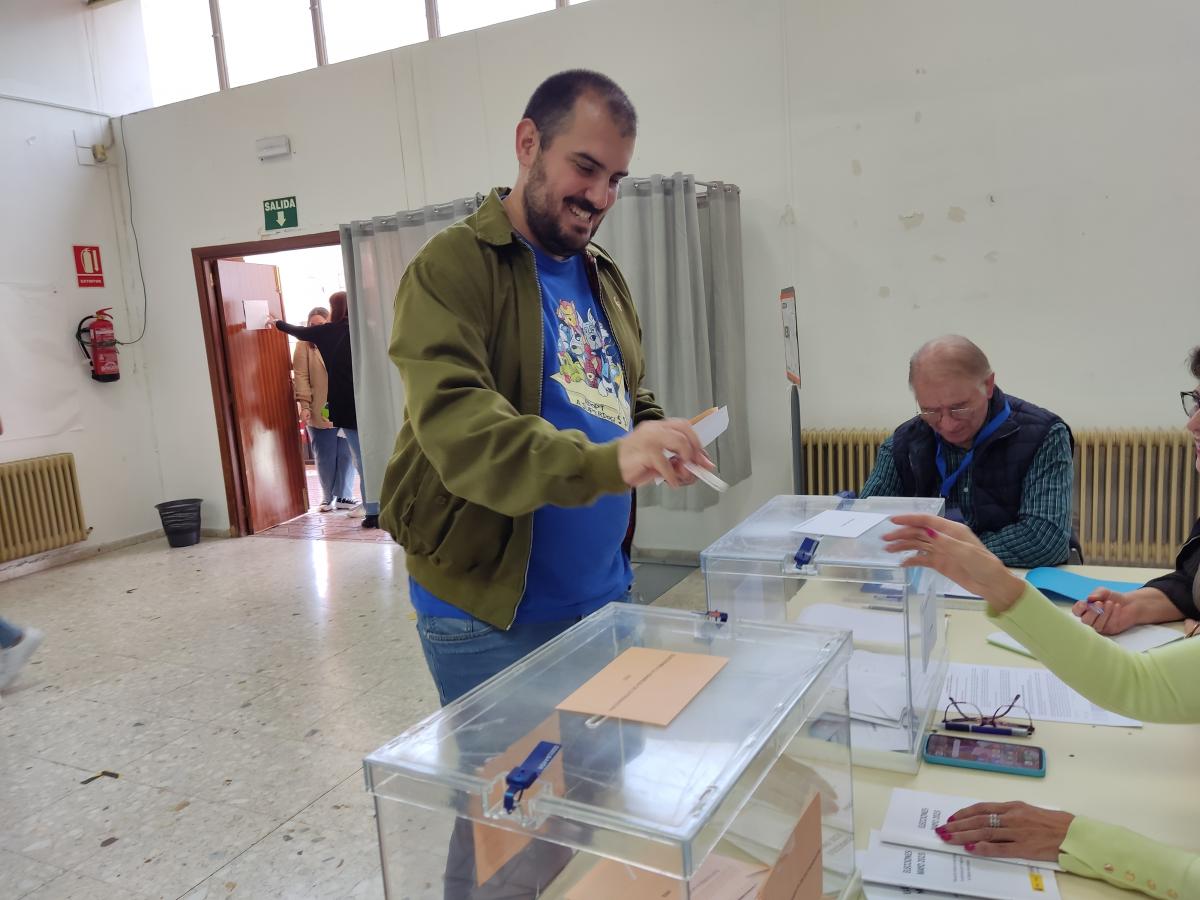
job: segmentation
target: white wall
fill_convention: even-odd
[[[75,454],[86,521],[94,529],[88,544],[103,544],[153,530],[158,524],[153,504],[163,498],[141,345],[121,350],[122,380],[106,385],[91,380],[73,336],[79,319],[101,307],[114,306],[118,338],[131,340],[142,325],[142,297],[133,291],[130,249],[124,242],[126,218],[118,175],[119,153],[104,166],[79,164],[75,144],[110,140],[106,118],[7,98],[0,101],[0,283],[53,287],[46,301],[71,365],[43,367],[35,376],[82,410],[78,429],[54,435],[18,439],[20,422],[37,414],[32,397],[15,390],[0,390],[0,413],[10,434],[0,437],[0,462],[65,451]],[[76,0],[21,0],[0,6],[0,93],[94,110],[121,112],[149,102],[138,4],[126,1],[89,12]],[[76,288],[72,244],[99,244],[105,272],[105,288]],[[5,309],[5,328],[18,334],[31,317],[18,309]],[[4,368],[16,362],[0,358],[0,385],[12,386],[18,377]],[[169,310],[157,309],[151,314],[169,315]]]
[[[939,0],[894,5],[847,0],[791,0],[744,5],[714,0],[600,0],[587,4],[134,115],[126,121],[152,310],[161,326],[148,346],[155,423],[167,492],[206,497],[206,525],[221,526],[224,492],[189,251],[191,247],[258,238],[261,199],[297,194],[303,231],[469,194],[514,178],[512,131],[528,94],[542,77],[561,68],[586,65],[609,73],[630,92],[642,118],[633,173],[684,171],[738,183],[742,189],[754,477],[702,515],[647,510],[640,520],[640,545],[698,550],[769,497],[790,489],[788,417],[777,300],[780,287],[795,284],[801,313],[806,424],[893,426],[913,409],[904,381],[907,357],[923,339],[949,330],[970,334],[990,353],[1003,387],[1053,408],[1075,425],[1181,426],[1174,392],[1188,383],[1180,363],[1196,331],[1197,147],[1200,9],[1185,2],[1141,4],[1076,0],[1050,5],[1024,0],[988,8]],[[252,151],[255,137],[290,134],[296,153],[291,160],[260,164]]]

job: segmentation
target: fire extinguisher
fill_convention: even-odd
[[[111,307],[95,311],[95,315],[83,317],[77,327],[76,338],[85,356],[90,362],[92,379],[102,382],[111,382],[120,379],[117,344],[113,322],[109,314]]]

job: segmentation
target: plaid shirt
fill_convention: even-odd
[[[1073,474],[1072,450],[1066,426],[1060,422],[1051,427],[1033,459],[1023,481],[1021,502],[1017,521],[993,532],[977,534],[985,546],[1007,565],[1026,568],[1059,564],[1067,558],[1071,529]],[[859,494],[863,498],[874,496],[903,496],[903,487],[892,453],[892,438],[888,437],[880,447],[875,466]],[[947,500],[947,507],[958,507],[966,524],[976,531],[972,486],[973,462],[953,485]],[[968,451],[948,444],[943,444],[948,472],[955,472]]]

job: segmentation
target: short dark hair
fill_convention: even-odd
[[[1200,381],[1200,345],[1190,350],[1189,359],[1189,363],[1190,371],[1193,377]]]
[[[540,84],[527,103],[522,117],[532,120],[539,130],[540,147],[547,148],[556,136],[569,127],[578,98],[585,93],[593,94],[606,104],[611,117],[624,137],[636,136],[637,124],[636,112],[628,96],[616,83],[606,76],[592,70],[574,69],[552,75]]]

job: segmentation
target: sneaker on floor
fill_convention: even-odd
[[[34,653],[42,642],[44,635],[41,630],[34,628],[29,628],[24,631],[22,639],[18,644],[8,648],[0,649],[0,690],[8,687],[16,678],[20,670]]]
[[[327,512],[333,510],[335,507],[335,500],[326,500],[321,502],[317,509],[320,512]]]
[[[341,510],[351,510],[360,505],[357,501],[346,498],[335,498],[334,503],[334,508]]]
[[[378,529],[378,514],[367,514],[363,519],[361,526],[362,528],[371,529]]]
[[[364,504],[359,503],[347,512],[347,516],[350,518],[362,518],[366,516]]]

